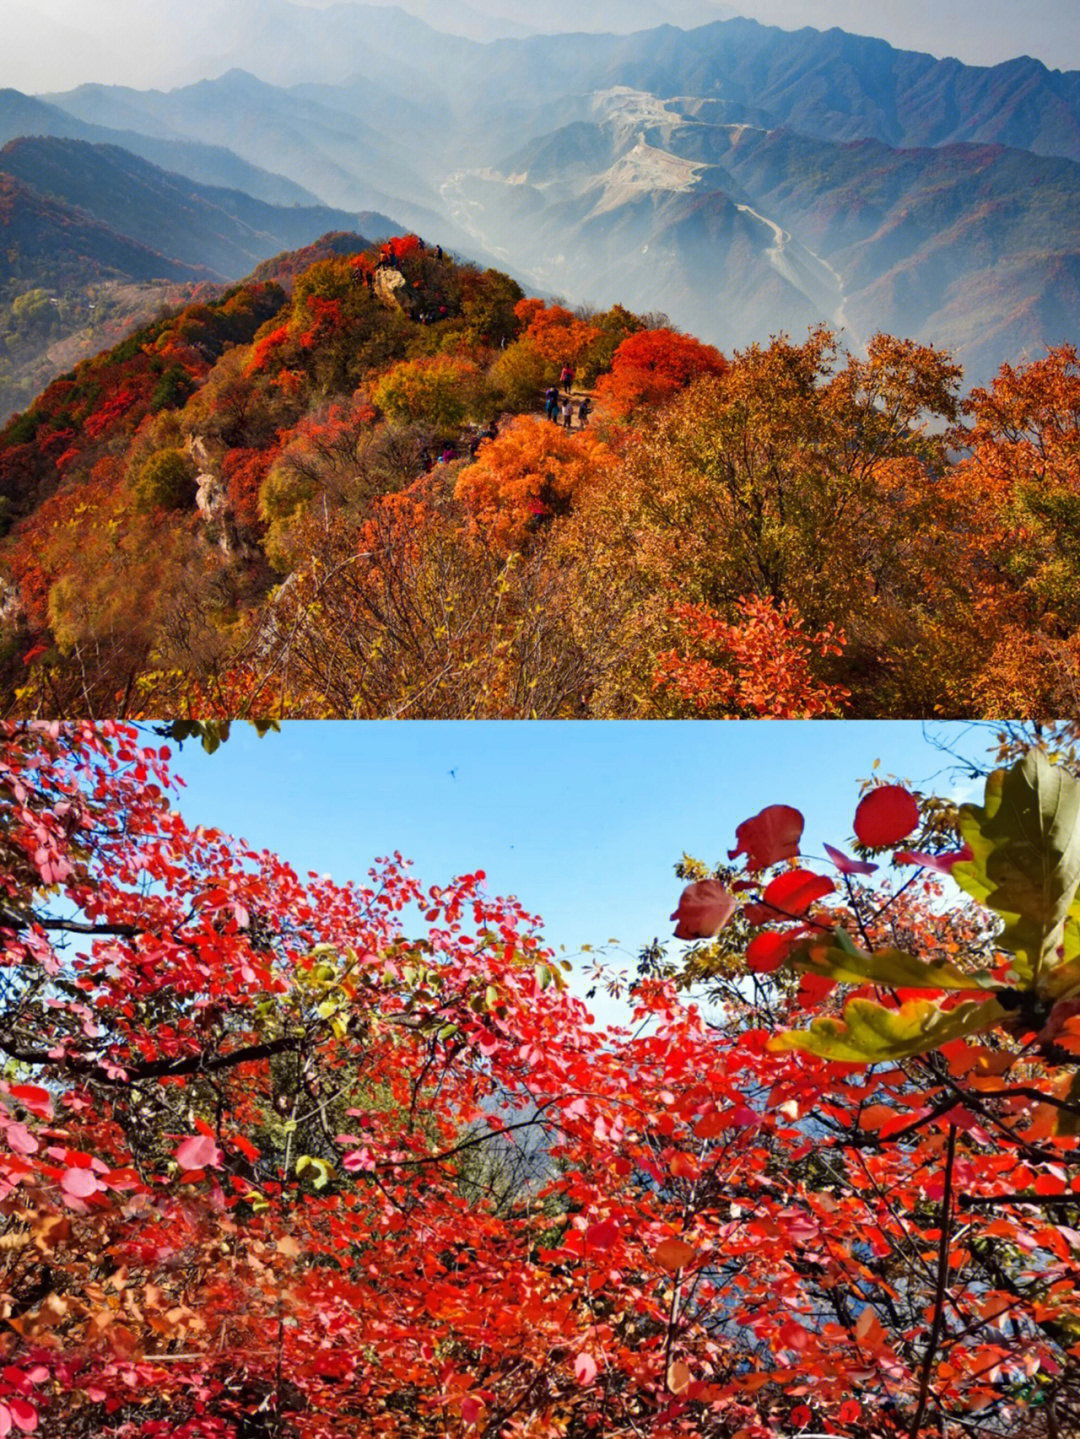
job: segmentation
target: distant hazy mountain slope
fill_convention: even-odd
[[[51,136],[118,145],[154,163],[187,175],[202,183],[237,188],[270,204],[318,203],[315,196],[301,185],[253,165],[226,147],[181,139],[168,139],[86,122],[65,109],[12,89],[0,90],[0,145],[22,136]]]
[[[90,145],[77,139],[16,139],[0,150],[0,170],[47,194],[77,207],[139,243],[156,248],[187,264],[207,267],[225,278],[238,279],[268,256],[284,249],[296,249],[328,231],[356,229],[357,214],[320,207],[284,207],[267,205],[238,191],[211,188],[163,170],[115,146]],[[394,224],[380,217],[392,229]]]
[[[93,279],[110,278],[188,280],[221,278],[206,267],[197,267],[162,254],[126,236],[72,206],[40,194],[14,177],[0,172],[0,287],[17,280],[34,286],[84,284]]]
[[[444,191],[459,223],[473,225],[483,243],[499,241],[552,291],[604,304],[616,301],[667,311],[677,323],[722,346],[742,345],[782,327],[794,332],[818,319],[846,329],[856,344],[880,328],[951,346],[980,379],[1024,347],[1067,339],[1080,325],[1072,278],[1080,252],[1080,164],[995,146],[960,146],[901,151],[872,140],[840,145],[785,131],[706,123],[679,115],[679,101],[664,102],[640,92],[615,91],[595,102],[596,120],[573,123],[514,152],[500,166],[459,173]]]
[[[337,5],[298,16],[287,0],[268,0],[267,17],[280,17],[284,35],[306,35],[307,57],[336,54],[319,78],[285,90],[239,70],[166,93],[88,87],[51,99],[82,124],[143,128],[158,143],[226,146],[254,166],[282,173],[344,210],[378,208],[441,243],[513,271],[529,285],[574,301],[661,311],[713,343],[731,347],[821,318],[846,328],[855,342],[881,327],[955,347],[979,377],[1028,348],[1074,335],[1080,327],[1073,280],[1080,243],[1080,73],[1056,73],[1029,59],[982,70],[836,31],[787,32],[745,20],[720,21],[688,33],[667,24],[642,33],[544,35],[486,43],[442,35],[401,12]],[[221,55],[242,48],[240,27],[254,13],[244,0],[219,35]],[[264,66],[266,36],[254,25],[243,63]]]
[[[315,191],[324,202],[345,207],[384,208],[396,194],[422,202],[430,191],[415,162],[411,142],[398,138],[392,111],[382,113],[373,125],[348,111],[269,84],[244,71],[233,70],[217,79],[203,81],[168,92],[123,90],[91,85],[55,99],[66,111],[80,119],[120,129],[137,124],[142,131],[164,137],[225,145],[261,168],[284,174]]]
[[[834,139],[876,138],[895,146],[935,145],[963,141],[1003,144],[1080,160],[1080,72],[1055,72],[1026,57],[987,69],[891,48],[886,42],[832,30],[785,31],[734,18],[687,32],[669,26],[628,36],[545,36],[497,42],[473,60],[473,87],[480,110],[543,104],[559,94],[574,96],[620,84],[664,97],[692,97],[725,103],[729,120],[786,125],[812,135]]]

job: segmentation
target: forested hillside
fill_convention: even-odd
[[[566,717],[1052,714],[1074,705],[1080,660],[1075,533],[1080,366],[1066,346],[965,395],[960,370],[943,351],[879,334],[857,359],[824,328],[724,355],[646,314],[576,312],[524,296],[511,278],[457,262],[413,236],[369,246],[343,235],[303,255],[286,255],[219,299],[174,312],[62,377],[0,433],[5,705],[9,713]],[[548,389],[559,389],[557,424],[544,414]]]
[[[93,83],[39,98],[0,92],[0,134],[46,134],[110,141],[188,176],[276,200],[290,185],[348,212],[374,209],[487,264],[509,271],[529,290],[602,309],[662,310],[680,327],[727,351],[825,323],[859,353],[877,329],[951,349],[972,384],[987,385],[1003,361],[1016,364],[1075,337],[1080,321],[1080,76],[1022,56],[986,68],[910,51],[838,29],[789,31],[734,17],[684,31],[663,22],[662,8],[638,34],[557,34],[471,39],[443,32],[392,6],[260,4],[258,24],[236,3],[206,3],[197,30],[213,37],[214,64],[155,89]],[[193,24],[185,9],[158,1],[160,23],[192,65]],[[346,226],[379,238],[361,219]]]
[[[316,204],[271,204],[236,189],[204,184],[161,168],[116,145],[92,145],[80,139],[40,137],[11,139],[0,151],[0,423],[34,398],[56,375],[187,300],[204,300],[221,295],[225,282],[238,280],[281,250],[312,243],[329,230],[361,231],[375,239],[394,233],[401,227],[379,213],[352,214]],[[0,94],[0,128],[6,109]]]

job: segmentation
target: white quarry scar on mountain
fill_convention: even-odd
[[[591,108],[618,128],[639,130],[636,146],[603,176],[604,189],[592,215],[607,213],[641,193],[651,191],[687,191],[693,189],[707,166],[683,159],[647,143],[642,126],[662,127],[685,123],[685,116],[670,107],[679,103],[673,99],[665,100],[649,92],[621,86],[594,93]],[[840,330],[845,327],[846,298],[841,277],[827,262],[792,237],[782,226],[743,203],[736,207],[770,229],[774,242],[764,250],[767,262]],[[730,128],[738,133],[750,127],[737,124]]]
[[[634,147],[614,164],[602,177],[603,190],[591,214],[597,216],[615,209],[640,195],[659,191],[684,192],[694,188],[705,165],[684,159],[646,143],[645,134],[640,134]]]

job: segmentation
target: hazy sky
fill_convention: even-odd
[[[787,28],[837,26],[850,31],[881,36],[896,46],[958,56],[967,63],[990,64],[1027,52],[1054,68],[1080,69],[1079,0],[1040,0],[1026,6],[1011,0],[882,0],[870,7],[864,0],[594,0],[585,8],[576,0],[401,0],[402,5],[439,28],[489,35],[542,28],[551,30],[644,28],[668,21],[688,26],[738,13]],[[0,84],[32,93],[69,88],[86,80],[147,86],[173,83],[169,76],[213,78],[227,66],[215,62],[213,0],[4,0],[5,43],[0,56]],[[231,12],[243,11],[248,0],[232,0]],[[327,0],[294,0],[323,9]],[[259,6],[251,0],[248,6],[256,16]]]

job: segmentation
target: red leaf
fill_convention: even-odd
[[[815,1007],[832,992],[837,982],[823,975],[808,973],[801,977],[798,992],[798,1001],[805,1008],[811,1008]]]
[[[595,1380],[597,1373],[597,1366],[593,1358],[585,1353],[579,1353],[576,1358],[574,1364],[575,1377],[582,1386],[588,1386]]]
[[[221,1165],[220,1153],[212,1138],[202,1135],[188,1137],[179,1146],[175,1152],[175,1158],[183,1171],[192,1171]]]
[[[765,869],[780,861],[796,857],[804,826],[804,817],[797,809],[784,805],[773,805],[765,808],[756,815],[740,824],[736,830],[737,848],[729,851],[729,858],[735,859],[740,853],[746,853],[746,867],[750,870]]]
[[[894,844],[911,834],[918,826],[920,817],[918,805],[913,795],[901,786],[889,785],[876,788],[865,795],[858,805],[854,820],[854,830],[859,842],[870,848],[880,848]]]
[[[101,1186],[96,1175],[90,1169],[82,1168],[67,1169],[60,1180],[61,1187],[69,1196],[80,1199],[88,1198],[99,1190]]]
[[[765,903],[789,915],[801,916],[816,899],[835,891],[835,884],[828,878],[798,869],[794,869],[781,874],[766,887],[762,897]]]
[[[49,1091],[43,1087],[30,1084],[25,1085],[12,1085],[8,1091],[11,1097],[19,1101],[32,1113],[43,1118],[51,1118],[52,1110],[52,1097]]]
[[[783,934],[772,931],[767,931],[754,937],[746,949],[747,968],[756,973],[767,973],[776,970],[786,959],[796,941],[795,934]]]
[[[24,1433],[31,1433],[37,1428],[39,1415],[35,1407],[27,1400],[17,1397],[12,1397],[7,1400],[8,1409],[17,1428]]]
[[[730,919],[736,908],[736,901],[718,880],[706,880],[692,883],[685,888],[680,898],[678,908],[670,917],[678,922],[674,937],[684,940],[710,938],[717,934]]]
[[[960,850],[935,855],[924,852],[904,850],[894,852],[893,861],[897,864],[915,864],[949,876],[955,863],[967,861],[974,857],[970,846],[966,845]]]
[[[654,1251],[654,1257],[664,1268],[673,1272],[690,1264],[697,1257],[697,1250],[686,1241],[676,1237],[661,1240]]]
[[[602,1252],[611,1248],[617,1240],[619,1235],[619,1227],[615,1221],[610,1219],[593,1223],[586,1229],[585,1238],[588,1247]]]
[[[14,1152],[24,1155],[30,1155],[36,1153],[39,1148],[38,1141],[30,1131],[21,1123],[14,1122],[7,1125],[6,1130],[6,1139]]]
[[[823,847],[830,859],[841,873],[847,875],[868,875],[876,871],[879,866],[871,862],[852,859],[826,842]]]

